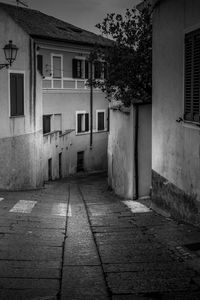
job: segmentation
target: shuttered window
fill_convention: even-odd
[[[10,111],[11,116],[17,116],[24,115],[24,74],[12,73],[10,73],[10,105],[11,113]]]
[[[51,130],[51,115],[44,115],[43,118],[43,133],[45,134],[50,132]]]
[[[83,78],[83,66],[82,62],[84,61],[77,59],[73,59],[72,68],[72,74],[73,78]]]
[[[102,63],[97,61],[97,62],[94,63],[94,77],[95,79],[99,79],[102,78]]]
[[[89,113],[78,113],[77,116],[77,133],[86,132],[90,131],[89,130]]]
[[[105,113],[104,111],[100,112],[102,111],[98,112],[97,113],[97,130],[100,131],[105,129]]]
[[[75,78],[80,79],[78,78],[87,79],[89,78],[89,64],[88,60],[81,59],[77,59],[75,57],[72,61],[72,77]]]
[[[186,33],[185,40],[185,104],[184,119],[186,120],[200,123],[200,30],[187,34]]]

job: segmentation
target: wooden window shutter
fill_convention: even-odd
[[[89,77],[89,64],[88,60],[85,60],[85,78],[88,79]]]
[[[101,62],[98,61],[94,63],[94,78],[96,79],[100,79],[101,77],[102,67]]]
[[[196,122],[200,122],[200,33],[194,37],[194,48],[193,61],[194,59],[193,68],[193,120]]]
[[[108,77],[108,72],[107,63],[105,62],[104,61],[103,65],[104,79],[107,79]]]
[[[77,61],[78,60],[74,59],[72,61],[72,76],[73,78],[77,78]]]
[[[85,116],[85,130],[86,132],[89,131],[89,113],[86,113]]]
[[[77,128],[78,126],[77,131],[78,132],[82,132],[82,114],[78,114],[77,117]]]
[[[43,76],[43,56],[41,55],[37,55],[37,68],[40,74]]]
[[[46,115],[44,116],[43,117],[43,131],[44,135],[45,133],[49,133],[51,130],[51,116],[50,115]]]
[[[24,76],[23,74],[11,73],[10,76],[10,102],[11,112],[11,116],[15,116],[24,115]]]
[[[186,35],[185,40],[185,105],[184,116],[185,120],[191,121],[200,122],[200,32],[194,32]]]

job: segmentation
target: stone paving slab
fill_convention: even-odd
[[[110,273],[107,277],[108,284],[113,294],[126,294],[148,293],[161,292],[163,293],[173,291],[175,292],[180,291],[197,290],[197,286],[191,283],[191,278],[187,277],[178,278],[174,277],[166,278],[151,278],[150,276],[147,278],[139,278],[133,273]]]
[[[3,289],[23,289],[21,290],[30,289],[53,289],[58,290],[59,288],[59,280],[57,279],[38,279],[30,278],[32,279],[24,278],[0,278],[0,290]]]
[[[62,295],[61,299],[65,300],[69,299],[70,300],[81,300],[85,299],[90,300],[104,300],[109,299],[104,280],[102,273],[101,266],[68,266],[64,267],[63,276],[64,279],[62,285]]]
[[[1,260],[51,260],[60,260],[62,257],[62,248],[60,247],[46,247],[42,246],[34,247],[18,248],[13,245],[14,246],[9,248],[2,246],[0,248],[0,256]]]
[[[64,265],[100,265],[100,263],[98,255],[96,248],[96,246],[93,239],[89,238],[85,238],[82,235],[83,239],[79,239],[67,238],[66,243],[64,255]]]
[[[9,290],[1,290],[0,288],[0,299],[3,300],[57,300],[57,290],[46,288],[48,289],[35,289],[19,290],[15,289]]]

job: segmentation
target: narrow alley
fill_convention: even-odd
[[[192,226],[182,223],[178,223],[151,210],[148,202],[139,203],[121,200],[108,189],[106,179],[103,175],[95,175],[86,177],[74,178],[47,183],[44,189],[22,192],[0,192],[0,300],[27,300],[31,299],[62,300],[101,300],[111,299],[115,300],[134,299],[200,299],[200,252],[195,245],[200,244],[200,230]]]

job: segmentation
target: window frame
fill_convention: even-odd
[[[25,93],[26,77],[26,72],[21,70],[8,70],[8,100],[9,112],[9,116],[10,118],[14,118],[25,117],[26,113],[25,100]],[[13,74],[11,73],[16,74],[23,74],[23,114],[19,115],[11,115],[11,101],[10,84],[10,74]]]
[[[53,80],[62,80],[63,78],[63,54],[61,54],[51,53],[51,76]],[[53,59],[54,57],[58,57],[61,58],[61,77],[54,77],[53,74],[54,76],[53,71]]]
[[[100,109],[96,110],[96,132],[102,132],[107,131],[106,124],[106,110],[104,109]],[[100,113],[104,113],[104,129],[98,130],[98,114]]]
[[[194,68],[195,70],[194,61],[194,51],[195,47],[194,46],[195,36],[199,35],[199,43],[200,41],[200,29],[199,27],[197,28],[193,28],[193,30],[187,31],[184,32],[184,56],[183,63],[184,61],[184,66],[183,91],[184,98],[183,109],[183,118],[185,123],[188,123],[193,124],[199,126],[200,124],[200,80],[198,85],[199,93],[199,121],[195,120],[194,105],[193,99],[194,97],[193,91],[194,89]],[[186,62],[187,64],[186,58],[187,60],[186,54],[187,56],[186,49],[186,43],[187,39],[191,39],[192,40],[192,44],[191,55],[189,58],[191,61],[191,65],[189,66],[191,69],[191,77],[188,79],[187,78],[186,76],[188,69],[186,71]],[[190,88],[189,88],[191,93],[190,98],[190,103],[187,98],[186,100],[186,84],[189,79],[190,79],[191,83],[190,84]],[[186,110],[186,106],[188,102],[189,102],[190,106],[190,112]],[[199,66],[199,80],[200,78],[200,64]],[[186,117],[186,113],[188,115],[192,115],[192,117]],[[199,65],[200,63],[200,58],[199,60]]]
[[[90,132],[90,113],[86,111],[76,111],[76,135],[86,134]],[[79,132],[78,129],[78,115],[84,115],[84,124],[85,122],[85,115],[88,114],[88,131],[83,131]]]

